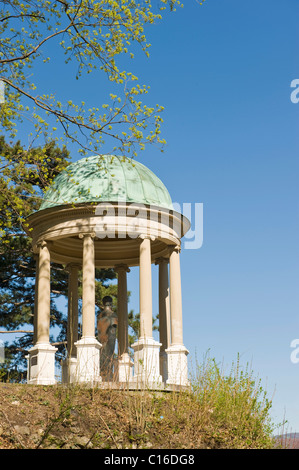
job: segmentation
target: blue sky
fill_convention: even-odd
[[[285,416],[289,422],[289,431],[299,430],[299,363],[292,363],[290,342],[299,336],[298,261],[298,151],[299,104],[290,102],[291,81],[299,77],[298,55],[299,37],[297,24],[298,4],[294,1],[259,1],[209,0],[201,8],[196,2],[188,1],[183,9],[167,17],[163,24],[153,28],[150,34],[152,44],[151,57],[141,74],[151,84],[151,92],[166,109],[164,132],[168,145],[164,156],[148,150],[141,160],[160,176],[176,202],[202,202],[204,209],[204,241],[200,250],[183,250],[181,256],[183,294],[184,340],[193,363],[196,356],[200,361],[207,350],[228,369],[239,353],[243,364],[250,363],[254,372],[260,377],[270,396],[274,393],[272,415],[276,423],[281,422]]]
[[[299,431],[299,363],[291,363],[291,341],[299,337],[299,304],[298,193],[299,105],[291,102],[291,81],[299,78],[298,52],[299,48],[298,18],[299,8],[297,0],[271,0],[243,2],[239,0],[207,0],[202,7],[194,0],[186,0],[184,8],[165,16],[163,21],[149,28],[146,33],[152,46],[149,60],[138,54],[131,68],[142,82],[151,86],[148,103],[165,106],[163,132],[168,144],[163,155],[156,148],[148,148],[137,158],[158,175],[166,185],[174,201],[180,203],[204,203],[203,246],[197,250],[182,250],[181,257],[183,301],[184,343],[190,352],[190,364],[200,361],[207,351],[228,369],[240,353],[241,364],[250,363],[255,374],[261,378],[270,396],[274,393],[272,415],[277,424],[286,417],[289,422],[288,431]],[[106,101],[105,81],[96,74],[74,83],[58,68],[58,58],[39,71],[37,79],[46,87],[50,85],[62,98],[83,100],[97,106]],[[138,312],[138,271],[134,268],[127,279],[132,292],[130,307]],[[157,269],[153,266],[154,309],[157,309]],[[70,145],[73,160],[80,158],[76,150]]]
[[[280,2],[276,0],[243,2],[236,0],[209,0],[201,7],[194,1],[188,1],[182,10],[167,16],[163,23],[148,32],[152,44],[150,60],[143,63],[139,77],[151,85],[151,96],[165,107],[164,120],[164,134],[168,144],[164,155],[149,149],[142,156],[142,160],[164,181],[175,202],[203,203],[204,212],[203,233],[204,242],[200,250],[181,250],[183,298],[184,342],[190,353],[191,368],[207,351],[228,369],[239,353],[243,365],[249,364],[273,400],[272,416],[276,423],[288,419],[288,431],[299,431],[299,363],[291,363],[291,341],[299,337],[298,189],[299,105],[291,102],[291,81],[299,77],[298,52],[299,48],[298,19],[299,7],[296,1]],[[128,285],[134,292],[138,284],[137,273],[132,274]],[[157,285],[157,273],[153,270],[153,286]],[[138,304],[132,300],[132,306],[138,310]]]

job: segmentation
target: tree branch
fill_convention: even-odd
[[[62,30],[61,30],[50,35],[45,38],[35,47],[29,52],[26,54],[22,56],[17,57],[13,57],[9,59],[6,59],[0,60],[0,64],[7,64],[13,62],[19,61],[20,60],[24,60],[28,58],[33,54],[36,53],[39,48],[46,42],[52,38],[61,34],[65,33],[73,24],[72,21],[67,27]]]
[[[26,14],[22,13],[18,15],[12,15],[5,17],[1,19],[0,18],[0,22],[2,22],[12,18],[21,18],[28,17],[39,18],[45,20],[45,17],[41,16],[42,15],[32,14]]]
[[[6,331],[0,330],[0,334],[15,333],[13,334],[18,333],[27,333],[25,334],[29,333],[33,334],[34,332],[31,330],[12,330]]]

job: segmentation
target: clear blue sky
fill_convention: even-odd
[[[131,67],[141,82],[151,86],[148,102],[165,106],[163,134],[168,143],[164,155],[154,148],[148,149],[137,157],[162,179],[176,203],[204,203],[204,242],[199,250],[183,250],[181,255],[183,299],[184,341],[190,352],[190,365],[200,360],[207,351],[228,369],[240,353],[242,364],[250,363],[256,375],[260,377],[270,397],[274,394],[272,415],[276,423],[281,422],[285,416],[289,422],[288,431],[299,431],[299,365],[291,362],[291,341],[299,337],[299,244],[298,193],[299,105],[291,102],[291,81],[299,78],[299,43],[298,22],[299,6],[297,0],[252,0],[248,2],[237,0],[208,0],[202,7],[194,0],[186,0],[184,8],[166,16],[162,22],[148,29],[147,34],[152,45],[149,60],[139,55]],[[61,98],[84,100],[98,107],[106,101],[105,81],[96,74],[73,84],[54,60],[40,73],[38,79],[46,87],[50,84]],[[129,276],[129,288],[133,292],[130,307],[138,312],[138,272],[133,269]],[[154,306],[156,310],[157,271],[153,266]],[[76,160],[80,157],[74,149],[71,159]]]
[[[292,429],[299,431],[299,364],[293,364],[290,359],[292,339],[299,338],[298,194],[299,105],[290,101],[291,81],[299,77],[298,3],[294,1],[281,2],[277,0],[242,2],[235,0],[210,0],[202,7],[192,1],[187,1],[184,9],[169,17],[153,34],[151,60],[142,73],[150,79],[153,94],[166,106],[165,131],[168,147],[164,157],[147,152],[145,161],[163,179],[174,199],[180,202],[202,202],[204,206],[204,243],[200,250],[183,250],[182,256],[184,339],[192,357],[196,354],[200,360],[207,350],[221,362],[228,365],[240,354],[242,363],[250,362],[272,396],[275,388],[273,416],[278,423],[285,413]]]

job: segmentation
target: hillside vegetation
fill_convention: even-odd
[[[233,365],[229,374],[223,374],[215,362],[209,359],[202,365],[197,367],[196,375],[192,378],[190,390],[177,392],[166,392],[145,390],[139,391],[93,388],[57,385],[49,386],[37,386],[0,382],[0,449],[25,448],[58,448],[137,449],[141,448],[164,449],[207,449],[236,448],[241,449],[270,448],[274,446],[273,433],[274,428],[269,415],[271,404],[259,383],[254,380],[251,373],[240,369],[239,364]]]

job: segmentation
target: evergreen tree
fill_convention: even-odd
[[[5,362],[2,366],[2,379],[20,380],[23,371],[26,367],[26,355],[28,350],[33,344],[33,328],[36,260],[32,249],[30,237],[24,231],[27,216],[39,208],[42,198],[43,191],[50,185],[54,177],[69,164],[69,155],[65,146],[61,149],[53,142],[48,143],[45,147],[24,150],[19,141],[15,144],[9,144],[0,136],[0,152],[2,164],[0,168],[0,222],[1,226],[0,251],[0,321],[1,331],[22,331],[22,336],[17,335],[14,339],[6,344],[5,353]],[[64,266],[51,263],[51,307],[50,324],[52,328],[50,342],[57,344],[58,348],[57,360],[61,359],[65,353],[66,347],[65,343],[67,320],[66,309],[61,307],[61,299],[57,307],[57,299],[65,298],[65,305],[67,304],[68,274]],[[112,295],[116,300],[117,288],[114,284],[109,285],[109,281],[116,277],[113,270],[102,270],[96,269],[96,304],[99,309],[103,295]],[[47,167],[38,165],[42,157],[47,163]],[[82,290],[79,289],[79,298]]]
[[[19,141],[15,143],[7,143],[2,135],[0,137],[0,153],[1,157],[0,176],[0,305],[0,326],[9,331],[16,330],[28,331],[32,330],[34,307],[35,274],[36,262],[31,245],[31,240],[24,231],[25,220],[28,215],[39,208],[43,192],[52,181],[55,176],[68,164],[69,155],[65,147],[59,149],[54,142],[50,142],[44,146],[25,150]],[[6,374],[14,370],[13,378],[19,378],[19,371],[26,365],[25,356],[27,349],[32,345],[33,333],[27,333],[13,341],[6,347],[4,369]],[[51,299],[51,324],[61,323],[62,319],[53,299]],[[58,269],[53,269],[53,283],[57,283],[59,278],[62,289],[67,277]],[[40,165],[40,161],[46,161],[48,166]]]

